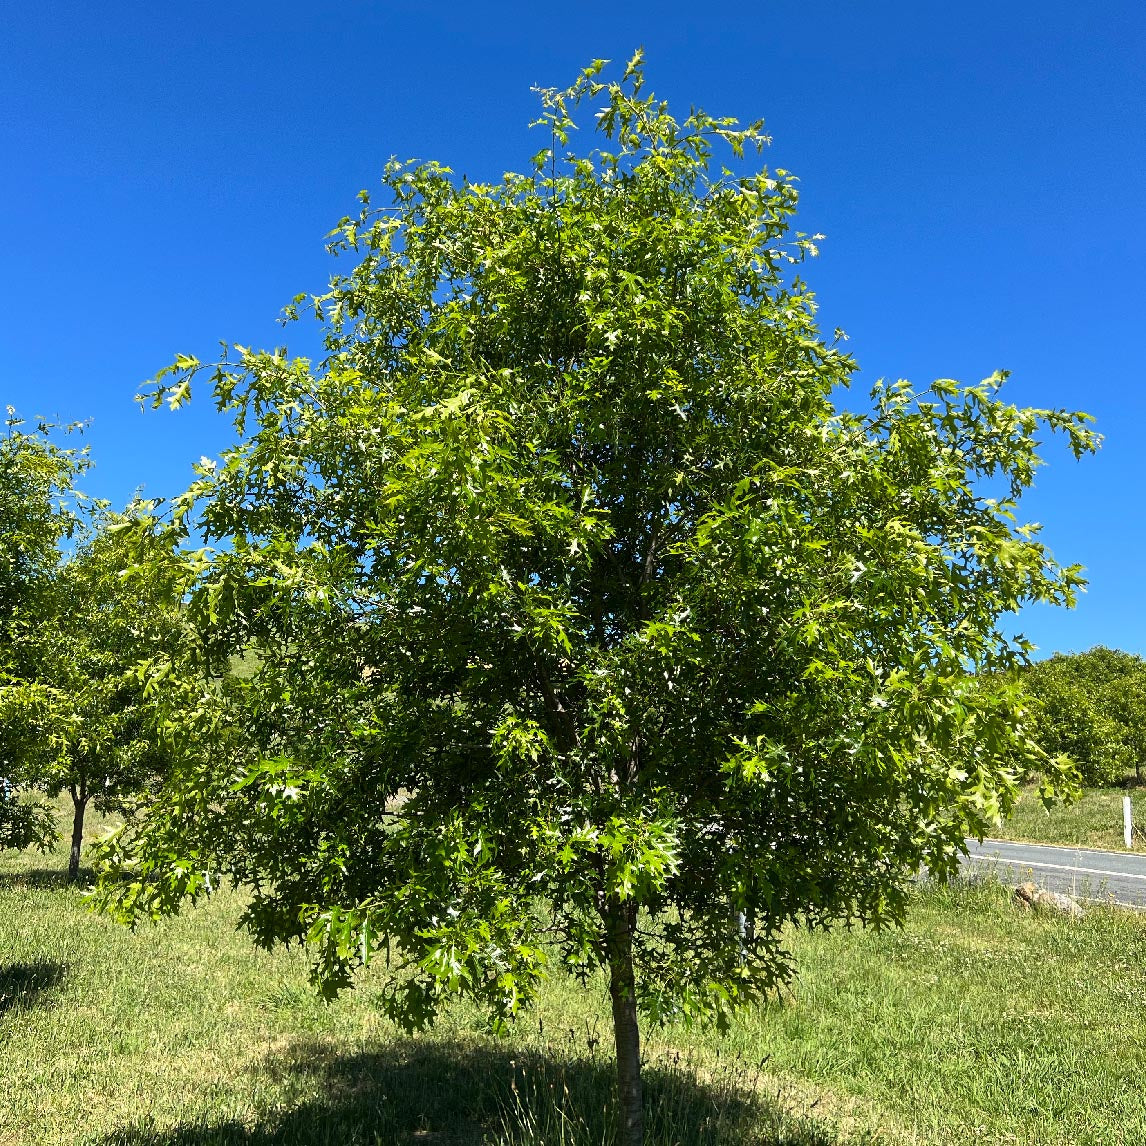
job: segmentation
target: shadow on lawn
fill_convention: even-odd
[[[35,868],[0,871],[0,888],[56,889],[68,887],[87,889],[94,882],[95,876],[93,869],[86,867],[80,867],[75,883],[69,883],[66,868]]]
[[[38,1004],[42,995],[53,990],[62,980],[67,970],[66,965],[51,961],[0,963],[0,1018],[11,1011],[29,1008]]]
[[[433,1146],[600,1146],[617,1141],[612,1063],[416,1039],[392,1044],[372,1053],[336,1057],[323,1045],[301,1044],[263,1064],[270,1081],[300,1080],[321,1094],[287,1110],[274,1110],[252,1124],[206,1119],[168,1129],[131,1126],[100,1139],[97,1146],[389,1146],[394,1143]],[[741,1084],[754,1082],[750,1072],[702,1084],[691,1070],[671,1065],[646,1067],[646,1140],[650,1146],[844,1146],[838,1138],[806,1116],[789,1114]]]

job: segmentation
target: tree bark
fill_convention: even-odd
[[[73,822],[68,873],[68,882],[74,882],[78,878],[85,813],[88,800],[86,794],[77,794],[74,790],[72,794],[74,809]]]
[[[604,914],[610,977],[610,986],[618,1077],[618,1092],[622,1121],[620,1141],[623,1146],[644,1146],[643,1089],[641,1076],[640,1043],[632,949],[632,942],[636,911],[635,906],[612,899],[606,903]]]

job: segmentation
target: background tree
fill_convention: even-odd
[[[151,786],[157,786],[168,756],[161,741],[144,665],[165,664],[185,640],[179,597],[149,534],[127,530],[128,520],[104,512],[97,517],[80,543],[43,581],[36,612],[13,622],[13,642],[23,665],[22,677],[0,688],[0,718],[9,735],[9,753],[28,784],[53,797],[67,790],[73,807],[68,875],[73,881],[78,874],[86,810],[91,802],[100,811],[125,810]]]
[[[967,833],[982,834],[1017,793],[1012,759],[1042,758],[1025,733],[1021,695],[1004,672],[1026,655],[997,622],[1030,600],[1069,605],[1080,574],[1060,567],[1012,513],[1038,462],[1038,435],[1062,430],[1076,456],[1095,447],[1083,414],[1017,409],[1000,399],[1001,374],[977,386],[878,384],[867,413],[837,412],[831,400],[855,364],[816,333],[813,301],[797,270],[812,241],[786,237],[797,194],[786,172],[732,174],[713,164],[713,148],[760,148],[762,131],[695,111],[680,124],[644,88],[639,56],[616,83],[603,83],[596,63],[569,90],[542,93],[546,146],[525,174],[472,184],[435,164],[387,166],[388,205],[342,221],[331,249],[356,261],[312,306],[325,323],[326,357],[320,364],[242,348],[210,371],[217,403],[232,414],[240,440],[179,504],[174,531],[199,529],[222,546],[190,561],[190,609],[210,674],[239,649],[259,649],[255,674],[193,701],[175,687],[170,728],[193,746],[218,735],[217,750],[182,752],[163,800],[112,845],[98,901],[126,916],[169,911],[228,876],[251,890],[245,921],[260,942],[307,941],[319,984],[336,991],[381,950],[393,959],[384,1005],[399,1020],[418,1027],[454,992],[474,995],[500,1024],[525,1005],[549,970],[608,975],[626,1143],[643,1136],[638,1017],[726,1021],[790,974],[782,927],[901,921],[915,871],[952,872]],[[154,401],[185,402],[200,363],[184,356],[159,378]],[[600,150],[568,150],[582,100],[595,101]]]
[[[1077,763],[1084,783],[1094,786],[1119,783],[1133,766],[1136,782],[1141,782],[1142,761],[1146,754],[1146,662],[1130,653],[1097,646],[1085,653],[1060,655],[1030,665],[1021,676],[1031,701],[1034,736],[1047,752],[1065,754]]]
[[[0,446],[0,684],[26,678],[30,670],[24,645],[16,639],[15,628],[27,622],[34,625],[43,607],[50,582],[61,558],[60,544],[73,532],[77,521],[73,482],[88,464],[82,451],[62,447],[51,437],[55,427],[42,422],[31,428],[8,406]],[[0,718],[0,848],[46,845],[54,835],[54,821],[49,810],[20,796],[25,777],[13,750],[13,733]]]

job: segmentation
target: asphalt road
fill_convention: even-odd
[[[963,861],[963,867],[971,872],[994,872],[1004,882],[1016,884],[1031,881],[1043,888],[1066,893],[1080,899],[1111,901],[1146,909],[1146,855],[1069,847],[1018,843],[988,839],[980,843],[968,839],[969,857]]]

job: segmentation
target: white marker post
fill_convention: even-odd
[[[1132,847],[1132,811],[1131,798],[1127,795],[1123,800],[1124,838],[1125,845],[1128,849]]]

